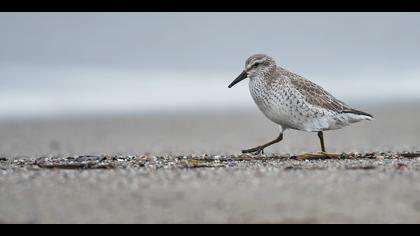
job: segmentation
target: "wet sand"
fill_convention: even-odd
[[[316,133],[290,131],[285,134],[285,141],[266,149],[268,159],[236,159],[240,149],[252,147],[275,138],[278,128],[257,111],[237,111],[170,114],[165,113],[114,117],[64,118],[54,120],[2,121],[0,127],[0,223],[184,223],[420,223],[420,157],[400,157],[397,152],[420,150],[420,104],[394,105],[386,107],[363,107],[377,118],[371,122],[364,122],[339,130],[325,133],[327,151],[342,153],[376,153],[368,158],[361,155],[354,158],[317,160],[298,160],[291,158],[294,154],[320,150]],[[182,158],[199,159],[206,153],[214,166],[201,165],[177,166]],[[76,168],[49,168],[44,166],[59,160],[82,161],[81,165]],[[111,158],[115,165],[101,168],[94,168],[95,162],[106,163],[102,160],[94,160],[99,156]],[[93,155],[79,159],[80,155]],[[43,159],[45,165],[38,165]]]
[[[241,149],[253,147],[273,139],[278,135],[278,129],[276,125],[267,119],[255,108],[250,111],[219,111],[171,113],[141,114],[129,116],[107,116],[84,118],[65,118],[48,120],[0,122],[0,155],[15,157],[50,155],[113,154],[130,155],[142,154],[147,152],[153,154],[186,154],[190,153],[225,154],[231,154],[240,153]],[[359,107],[373,114],[376,120],[362,122],[334,131],[329,131],[324,134],[327,150],[333,152],[407,151],[420,150],[420,133],[420,103],[413,104],[391,104],[386,107]],[[266,149],[267,153],[295,153],[320,150],[317,134],[291,130],[286,132],[282,142]]]

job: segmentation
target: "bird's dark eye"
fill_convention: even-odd
[[[252,66],[255,68],[261,63],[256,63]]]

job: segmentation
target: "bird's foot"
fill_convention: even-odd
[[[260,146],[258,147],[253,148],[249,149],[243,150],[242,151],[243,154],[248,153],[250,153],[254,155],[264,154],[264,148]]]

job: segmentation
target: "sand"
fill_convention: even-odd
[[[295,154],[319,150],[318,138],[315,133],[288,131],[283,142],[266,149],[268,160],[230,160],[227,165],[188,167],[170,164],[160,165],[124,165],[137,158],[151,158],[155,161],[161,158],[201,157],[203,153],[213,158],[237,157],[241,149],[252,147],[275,138],[277,134],[277,127],[257,111],[219,111],[171,113],[136,114],[128,116],[71,117],[43,120],[0,121],[0,223],[345,223],[420,223],[420,161],[419,157],[407,158],[396,155],[382,156],[381,152],[391,153],[420,150],[420,103],[369,107],[364,108],[377,118],[371,122],[364,122],[339,130],[325,133],[326,148],[329,152],[362,153],[376,152],[375,158],[362,158],[331,160],[298,160],[287,158]],[[45,159],[52,162],[59,159],[76,158],[82,155],[87,155],[115,157],[118,168],[99,169],[83,168],[70,169],[37,167],[33,162]]]

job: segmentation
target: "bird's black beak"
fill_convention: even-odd
[[[246,78],[247,78],[248,75],[246,71],[243,71],[228,87],[229,88],[233,87],[233,86]]]

